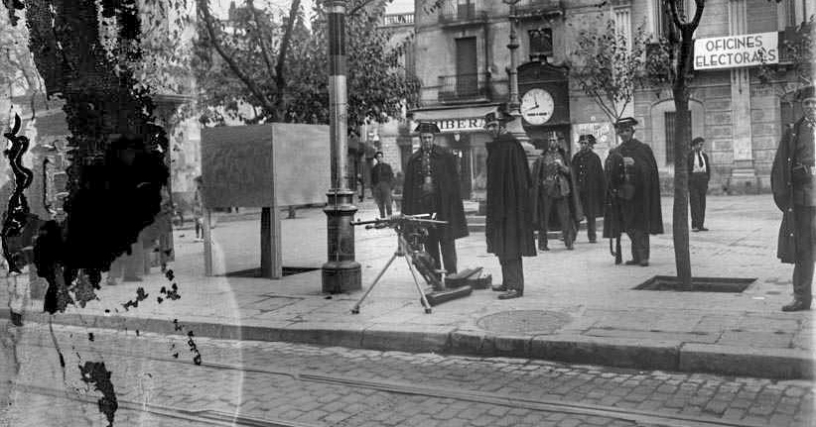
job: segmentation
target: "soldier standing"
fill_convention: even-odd
[[[814,257],[816,241],[816,190],[814,190],[814,174],[816,174],[816,155],[814,147],[816,120],[816,95],[812,86],[799,91],[797,98],[802,101],[804,116],[789,128],[778,147],[771,172],[771,185],[775,203],[784,214],[779,233],[777,255],[783,263],[794,263],[793,278],[794,301],[782,307],[782,312],[809,310],[812,299],[812,283],[814,271]]]
[[[623,142],[609,152],[606,163],[608,193],[619,207],[618,214],[606,213],[604,224],[604,237],[615,237],[615,230],[624,231],[630,237],[632,259],[625,262],[626,265],[639,265],[644,267],[649,265],[650,249],[649,234],[663,234],[662,211],[660,201],[660,186],[657,165],[651,148],[633,137],[634,127],[638,122],[629,116],[616,122],[616,131]]]
[[[436,214],[436,219],[449,222],[445,226],[429,228],[425,244],[426,251],[434,259],[437,270],[441,270],[440,248],[445,271],[448,275],[457,274],[457,260],[455,240],[467,236],[468,232],[454,156],[447,150],[435,144],[435,134],[441,132],[435,123],[420,123],[415,130],[420,136],[421,144],[419,150],[412,154],[406,165],[402,212],[407,215],[424,214]]]
[[[556,134],[551,134],[548,141],[548,147],[534,163],[532,177],[533,195],[533,218],[538,227],[538,249],[542,251],[549,251],[547,234],[549,227],[549,218],[553,208],[557,214],[561,229],[563,239],[568,250],[572,250],[576,232],[576,224],[581,217],[573,183],[572,169],[565,151],[559,144]]]
[[[487,199],[486,230],[487,252],[495,254],[499,259],[502,270],[502,285],[493,286],[493,291],[505,291],[498,299],[511,299],[523,296],[524,284],[522,256],[536,256],[533,228],[532,208],[530,204],[530,174],[526,154],[518,140],[507,132],[505,124],[514,118],[500,111],[488,114],[485,118],[485,128],[492,133],[494,140],[487,145]]]
[[[593,150],[596,140],[592,134],[586,134],[579,137],[580,151],[573,156],[572,166],[575,173],[581,207],[587,222],[587,235],[590,243],[597,243],[596,228],[596,218],[603,216],[604,197],[606,189],[606,182],[602,165],[600,158]]]

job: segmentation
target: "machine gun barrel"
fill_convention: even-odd
[[[354,226],[361,225],[369,225],[371,224],[376,225],[385,224],[389,225],[401,223],[437,225],[445,225],[449,223],[446,221],[424,219],[431,216],[428,214],[424,214],[420,215],[406,215],[396,216],[389,218],[380,218],[372,220],[362,221],[354,221],[350,224]]]

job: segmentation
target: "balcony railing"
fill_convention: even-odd
[[[439,101],[443,103],[449,103],[463,101],[488,100],[489,76],[485,73],[470,73],[450,76],[439,76]]]
[[[440,11],[439,20],[440,24],[448,26],[455,25],[467,25],[477,23],[482,23],[487,22],[488,17],[486,11],[481,10],[477,10],[474,4],[470,3],[471,4],[461,4],[457,5],[452,9],[444,9]]]
[[[804,26],[798,33],[796,27],[787,27],[785,30],[778,33],[779,64],[790,64],[804,59],[808,57],[805,51],[808,47],[805,37],[812,29],[808,26]]]
[[[413,11],[408,13],[392,14],[385,14],[383,17],[382,23],[381,25],[386,27],[405,26],[414,26],[414,15]]]
[[[515,11],[515,16],[520,19],[548,17],[563,15],[564,9],[561,0],[533,0],[526,4],[517,5]]]

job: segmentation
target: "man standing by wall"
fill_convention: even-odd
[[[783,213],[783,218],[779,233],[777,255],[783,263],[794,263],[793,279],[794,301],[782,307],[783,312],[809,310],[812,299],[812,284],[814,269],[814,246],[816,242],[816,191],[814,187],[814,174],[816,174],[816,155],[814,145],[816,122],[816,95],[812,86],[800,91],[797,98],[802,101],[804,116],[789,128],[778,147],[771,172],[771,186],[775,203]]]
[[[391,192],[393,187],[394,175],[391,166],[383,161],[383,152],[379,151],[375,155],[376,165],[372,168],[371,177],[371,182],[373,195],[379,209],[380,217],[384,218],[392,215],[392,196]]]
[[[502,284],[493,287],[493,291],[505,291],[498,299],[511,299],[523,296],[524,284],[522,256],[535,256],[536,252],[532,226],[531,183],[526,153],[517,139],[508,133],[505,125],[514,118],[501,111],[488,114],[485,118],[485,127],[495,139],[487,145],[487,203],[486,228],[487,252],[495,254],[499,259],[502,270]]]
[[[615,198],[620,207],[619,215],[611,215],[611,212],[607,212],[604,223],[604,237],[614,237],[612,230],[621,230],[626,232],[631,241],[632,260],[626,261],[625,265],[639,265],[644,267],[649,265],[650,249],[649,234],[663,234],[662,211],[660,201],[660,184],[656,161],[650,147],[634,138],[634,127],[638,122],[633,118],[629,117],[619,120],[615,126],[622,143],[610,151],[606,165],[607,183],[611,197]],[[618,224],[613,224],[613,219]]]
[[[689,154],[687,159],[689,183],[689,194],[691,214],[692,231],[696,232],[709,230],[704,225],[705,220],[706,198],[710,176],[710,165],[708,156],[702,150],[705,140],[701,137],[697,137],[692,140],[692,150]]]
[[[596,142],[594,135],[586,134],[579,137],[580,151],[573,156],[572,167],[575,172],[579,198],[583,214],[586,216],[588,238],[590,243],[597,243],[596,226],[596,218],[603,215],[604,198],[606,187],[606,182],[600,157],[592,150]]]
[[[460,190],[460,184],[456,169],[456,160],[449,151],[435,144],[435,134],[441,132],[435,123],[420,123],[415,130],[420,136],[420,149],[411,155],[406,165],[402,213],[407,215],[424,214],[436,214],[436,219],[449,223],[440,227],[431,227],[425,242],[426,251],[435,260],[436,268],[441,270],[440,255],[440,247],[445,270],[448,275],[457,274],[457,258],[454,240],[467,236],[468,232]]]

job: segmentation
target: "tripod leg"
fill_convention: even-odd
[[[420,285],[413,265],[411,256],[406,253],[405,257],[410,271],[412,275],[417,289],[421,297],[421,302],[424,308],[425,314],[430,314],[432,311],[431,307],[426,298],[425,294]]]
[[[360,306],[365,299],[373,289],[390,266],[394,260],[399,254],[399,250],[392,255],[392,256],[387,263],[383,268],[378,274],[373,282],[360,299],[351,310],[352,314],[359,314]]]

